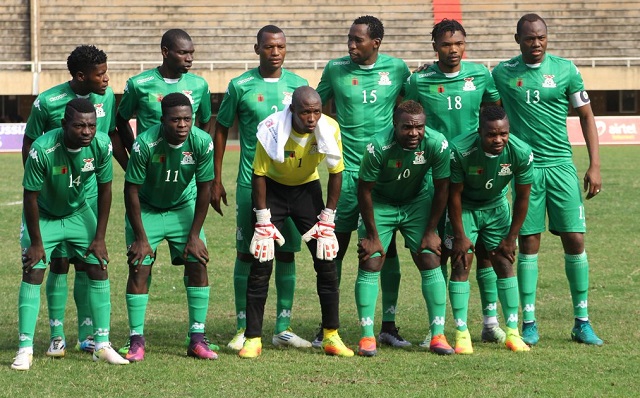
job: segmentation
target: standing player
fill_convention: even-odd
[[[386,250],[396,230],[400,230],[420,272],[424,299],[427,305],[431,334],[430,351],[442,355],[454,354],[443,333],[446,305],[446,285],[440,267],[440,239],[436,230],[438,221],[446,205],[450,171],[449,166],[450,153],[447,141],[443,135],[428,128],[425,137],[425,116],[422,106],[413,100],[400,103],[394,114],[392,127],[376,136],[367,146],[359,173],[358,200],[362,221],[358,231],[360,240],[358,252],[360,261],[355,288],[356,301],[361,330],[358,354],[364,356],[374,356],[377,352],[375,338],[373,334],[373,322],[378,293],[378,282]],[[429,169],[433,169],[435,194],[431,194],[427,186],[428,181],[425,177]]]
[[[259,30],[254,50],[260,58],[260,66],[245,73],[231,80],[219,110],[215,127],[215,143],[214,147],[215,171],[212,194],[212,205],[216,211],[222,215],[220,204],[221,199],[226,205],[226,193],[222,183],[222,167],[228,132],[237,116],[239,124],[239,136],[241,149],[236,191],[236,247],[237,253],[234,270],[234,282],[236,321],[236,334],[227,346],[235,350],[240,350],[244,342],[244,332],[246,328],[246,293],[247,281],[253,258],[249,250],[253,229],[251,218],[252,211],[251,188],[252,165],[257,143],[256,135],[258,123],[271,114],[282,110],[291,103],[291,96],[296,87],[309,85],[306,80],[282,67],[286,53],[286,38],[281,29],[273,25],[267,25]],[[296,335],[290,328],[290,324],[296,278],[294,252],[300,251],[300,235],[291,220],[287,218],[282,231],[287,243],[275,252],[276,264],[277,314],[274,334],[271,341],[277,346],[310,347],[310,343]]]
[[[453,237],[452,248],[452,273],[449,288],[452,308],[457,329],[455,350],[456,354],[472,354],[473,350],[467,324],[469,293],[468,278],[473,257],[473,248],[481,239],[488,252],[489,259],[498,276],[497,287],[507,327],[506,346],[513,351],[529,351],[529,347],[521,339],[518,332],[518,285],[513,269],[517,236],[526,216],[533,177],[533,154],[529,146],[515,137],[509,137],[509,123],[504,109],[495,105],[482,108],[479,132],[459,136],[451,142],[451,178],[448,204],[449,220],[447,226],[447,235]],[[509,183],[514,180],[514,211],[512,220],[506,195]]]
[[[185,95],[190,100],[196,122],[196,126],[208,132],[211,115],[211,103],[208,83],[202,77],[188,73],[193,63],[194,46],[191,37],[183,29],[170,29],[163,34],[161,41],[162,65],[156,68],[148,70],[130,78],[125,85],[124,93],[118,108],[116,119],[119,135],[130,149],[133,142],[133,133],[128,121],[135,115],[137,132],[145,132],[158,123],[162,114],[161,109],[161,102],[164,96],[170,93],[179,92]],[[119,351],[125,355],[128,344]],[[188,284],[186,273],[184,279],[185,289]],[[210,344],[213,350],[220,348],[214,344]],[[191,183],[190,188],[195,192],[195,184]],[[184,343],[189,344],[188,336]]]
[[[457,20],[444,19],[433,27],[432,34],[433,48],[439,60],[425,69],[412,75],[405,85],[405,99],[412,99],[420,102],[424,107],[427,119],[427,126],[443,134],[449,140],[459,135],[477,132],[481,104],[500,104],[500,98],[488,69],[482,65],[463,61],[466,44],[466,30]],[[504,343],[507,334],[499,327],[497,316],[497,304],[498,294],[496,285],[497,277],[481,243],[477,248],[478,267],[476,276],[479,287],[482,306],[484,327],[481,335],[482,341],[487,341]],[[468,285],[461,290],[450,287],[449,292],[452,301],[462,300],[469,295]],[[443,274],[447,277],[448,248],[444,247],[444,252],[441,258]],[[451,239],[444,234],[445,215],[439,223],[439,231],[443,240]],[[428,335],[423,344],[426,346],[430,340]]]
[[[161,123],[139,135],[133,145],[125,177],[126,235],[128,251],[129,274],[126,299],[130,331],[130,347],[125,357],[130,361],[143,361],[145,352],[144,321],[148,299],[148,285],[157,247],[162,240],[168,240],[173,265],[184,264],[187,281],[187,294],[190,341],[186,355],[202,359],[217,359],[217,354],[209,348],[204,339],[205,323],[208,308],[210,288],[208,282],[206,265],[209,259],[202,227],[207,214],[213,177],[213,144],[209,134],[192,125],[192,107],[189,98],[180,93],[171,93],[163,97]],[[192,180],[196,180],[197,192],[195,198],[189,186]]]
[[[340,191],[341,173],[344,168],[340,139],[340,129],[334,120],[321,114],[322,104],[319,95],[309,86],[301,86],[294,91],[290,106],[264,120],[258,127],[258,141],[253,166],[252,196],[254,201],[256,218],[255,229],[250,248],[254,258],[248,280],[247,293],[247,327],[245,332],[246,340],[238,355],[243,358],[254,358],[260,356],[262,350],[261,335],[264,310],[273,263],[274,239],[280,246],[286,241],[279,231],[288,217],[292,219],[305,240],[311,253],[317,277],[317,291],[321,305],[323,336],[322,346],[326,354],[347,357],[354,356],[353,351],[346,347],[338,334],[339,320],[339,286],[334,259],[337,254],[338,244],[334,232],[334,217]],[[329,176],[326,208],[323,202],[317,165],[326,158]]]
[[[84,259],[89,282],[87,297],[80,298],[88,302],[93,325],[91,333],[95,340],[94,361],[102,360],[114,364],[128,364],[113,349],[109,342],[110,312],[110,287],[107,270],[108,257],[105,241],[105,236],[111,203],[112,160],[110,139],[102,134],[96,134],[96,110],[89,100],[75,98],[66,104],[61,128],[54,129],[33,142],[25,165],[23,222],[21,232],[21,240],[23,271],[19,295],[18,325],[19,333],[19,350],[11,368],[17,370],[29,370],[32,364],[34,334],[40,305],[40,289],[48,259],[57,247],[66,246],[70,254]],[[91,175],[98,191],[96,214],[87,203],[87,188]]]
[[[392,125],[393,109],[401,92],[403,84],[410,75],[409,69],[402,60],[378,52],[384,35],[384,27],[380,20],[372,16],[362,16],[355,19],[348,33],[348,47],[349,55],[329,62],[325,68],[317,90],[324,104],[333,98],[343,139],[345,168],[339,205],[339,212],[336,216],[336,234],[340,248],[336,262],[339,280],[341,274],[342,262],[349,244],[352,232],[357,229],[359,213],[357,202],[357,190],[358,172],[363,154],[372,134],[387,130]],[[379,339],[380,343],[400,347],[411,345],[399,335],[395,323],[399,285],[401,276],[394,237],[390,243],[381,277],[382,283],[382,303],[383,317]],[[313,344],[318,347],[322,337],[319,333]]]
[[[571,61],[546,53],[547,41],[547,27],[545,21],[537,14],[526,14],[518,21],[515,41],[520,45],[521,55],[500,63],[494,70],[493,76],[510,120],[512,133],[530,145],[535,156],[534,172],[529,209],[519,237],[518,267],[517,271],[523,314],[523,340],[530,345],[536,344],[539,339],[535,316],[535,299],[538,275],[538,255],[541,234],[545,229],[545,215],[548,214],[550,232],[560,236],[564,250],[565,270],[572,297],[575,321],[571,334],[573,340],[587,344],[602,345],[603,341],[594,333],[588,318],[589,265],[585,251],[584,236],[586,230],[585,213],[576,170],[572,162],[572,151],[567,132],[566,119],[569,103],[577,111],[588,151],[590,163],[584,178],[584,189],[589,200],[600,192],[601,183],[598,137],[594,117],[581,75]]]
[[[96,108],[96,132],[100,135],[113,138],[113,147],[114,155],[119,162],[126,158],[126,151],[115,133],[115,97],[112,89],[108,86],[109,78],[107,74],[107,54],[93,46],[83,45],[74,49],[67,59],[67,67],[73,79],[45,91],[36,98],[26,125],[22,148],[23,164],[27,159],[33,142],[45,132],[61,127],[61,121],[65,112],[66,104],[74,98],[87,98]],[[66,348],[64,329],[65,311],[68,291],[67,284],[67,276],[69,268],[69,261],[64,247],[57,247],[52,254],[50,268],[46,284],[46,292],[51,329],[50,334],[51,342],[47,355],[57,357],[64,356]],[[92,352],[94,347],[93,334],[93,327],[87,295],[89,283],[84,263],[81,258],[75,260],[74,300],[76,304],[78,317],[78,342],[75,349]],[[91,174],[85,188],[87,199],[93,211],[97,212],[97,188],[95,177]]]

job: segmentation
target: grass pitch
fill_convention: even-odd
[[[256,360],[242,360],[232,351],[221,348],[219,361],[200,361],[185,357],[184,337],[187,329],[187,308],[181,268],[170,265],[166,243],[159,247],[146,321],[147,355],[143,362],[123,367],[92,363],[90,355],[69,350],[65,359],[48,359],[44,354],[49,344],[44,291],[36,333],[33,368],[26,373],[9,370],[17,346],[17,296],[21,275],[18,237],[22,204],[22,168],[19,154],[1,154],[2,186],[0,193],[0,258],[4,258],[0,271],[0,296],[5,304],[0,307],[0,396],[80,397],[89,396],[131,397],[206,396],[270,397],[295,396],[341,397],[380,396],[559,396],[632,396],[637,394],[637,376],[640,371],[640,333],[636,328],[640,313],[638,257],[640,253],[640,212],[637,146],[601,147],[603,190],[599,197],[585,203],[588,223],[586,242],[590,265],[590,316],[597,334],[606,341],[603,347],[589,347],[571,342],[572,309],[559,238],[546,233],[542,241],[537,309],[541,340],[529,353],[515,354],[498,345],[480,343],[481,311],[473,272],[469,322],[475,353],[470,356],[437,357],[418,347],[427,332],[426,308],[420,290],[419,274],[406,251],[401,251],[402,279],[397,320],[403,336],[415,345],[405,350],[380,347],[376,358],[334,358],[323,355],[319,350],[280,350],[270,344],[275,315],[275,288],[272,282],[264,319],[263,355]],[[224,347],[235,331],[233,284],[235,217],[234,197],[238,152],[227,152],[225,164],[225,185],[230,203],[223,218],[211,210],[205,224],[211,259],[209,275],[212,288],[207,327],[209,338]],[[111,261],[109,268],[112,292],[112,340],[117,347],[125,342],[128,332],[124,295],[127,275],[124,237],[123,172],[115,165],[114,198],[107,238]],[[297,284],[292,324],[295,333],[312,340],[320,318],[313,268],[307,250],[297,255]],[[359,336],[353,290],[357,265],[356,246],[352,243],[343,266],[341,305],[341,337],[355,349]],[[67,342],[71,347],[76,338],[75,305],[70,291],[66,319]],[[587,166],[586,149],[578,147],[575,160],[581,177]],[[446,333],[452,345],[455,333],[448,308]],[[381,320],[378,308],[376,330]]]

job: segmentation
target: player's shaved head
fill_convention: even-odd
[[[296,108],[296,109],[301,107],[303,103],[317,102],[321,103],[321,99],[320,96],[315,89],[309,86],[302,86],[295,89],[292,98],[292,107]]]
[[[188,33],[181,29],[170,29],[163,34],[161,41],[161,48],[165,47],[170,50],[176,42],[179,40],[193,41]]]
[[[280,33],[284,35],[284,32],[278,27],[274,25],[266,25],[259,30],[257,34],[257,44],[260,45],[261,43],[262,37],[264,33],[278,34]]]
[[[543,18],[539,16],[540,15],[533,13],[529,13],[531,14],[526,14],[521,17],[518,22],[516,32],[519,36],[521,34],[522,28],[525,22],[530,22],[530,23],[538,21],[541,21],[547,29],[547,25]]]
[[[75,98],[70,101],[66,104],[64,118],[66,120],[72,120],[72,119],[76,112],[79,113],[84,113],[86,114],[91,113],[95,114],[96,113],[94,105],[86,98]]]
[[[173,108],[179,106],[186,106],[192,109],[192,104],[188,97],[181,93],[177,92],[168,94],[163,98],[161,102],[162,114],[166,114],[168,109]]]

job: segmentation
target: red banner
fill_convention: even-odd
[[[596,125],[599,137],[599,144],[604,145],[640,144],[640,117],[636,116],[596,116]],[[569,138],[572,145],[585,145],[585,142],[578,117],[567,117],[567,126]]]

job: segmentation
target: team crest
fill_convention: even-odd
[[[189,100],[192,105],[194,104],[194,101],[191,94],[194,92],[191,90],[183,90],[182,92]]]
[[[93,165],[94,158],[84,158],[83,160],[84,164],[81,170],[83,172],[87,172],[95,170],[94,163]]]
[[[474,78],[475,77],[471,77],[467,78],[464,78],[465,82],[464,86],[463,87],[463,91],[475,91],[476,89],[476,87],[473,82]]]
[[[183,159],[182,159],[180,164],[183,165],[191,165],[195,164],[195,161],[192,155],[193,155],[193,152],[182,152],[183,156]]]
[[[98,103],[100,104],[94,104],[94,107],[96,111],[96,117],[104,117],[106,114],[103,107],[103,103]]]
[[[511,164],[500,164],[501,168],[502,169],[498,172],[498,176],[505,176],[512,175],[512,172],[510,168],[511,166]]]
[[[286,105],[290,105],[292,102],[292,92],[283,92],[283,96],[282,104]]]
[[[556,84],[554,80],[553,79],[555,75],[543,75],[545,79],[545,80],[542,85],[543,87],[550,88],[555,88],[556,86]]]
[[[424,155],[424,151],[417,151],[419,152],[414,152],[415,156],[413,163],[415,165],[425,164],[426,162]]]
[[[389,78],[389,72],[379,72],[380,78],[379,82],[378,80],[378,85],[391,85],[392,83],[390,79]]]

